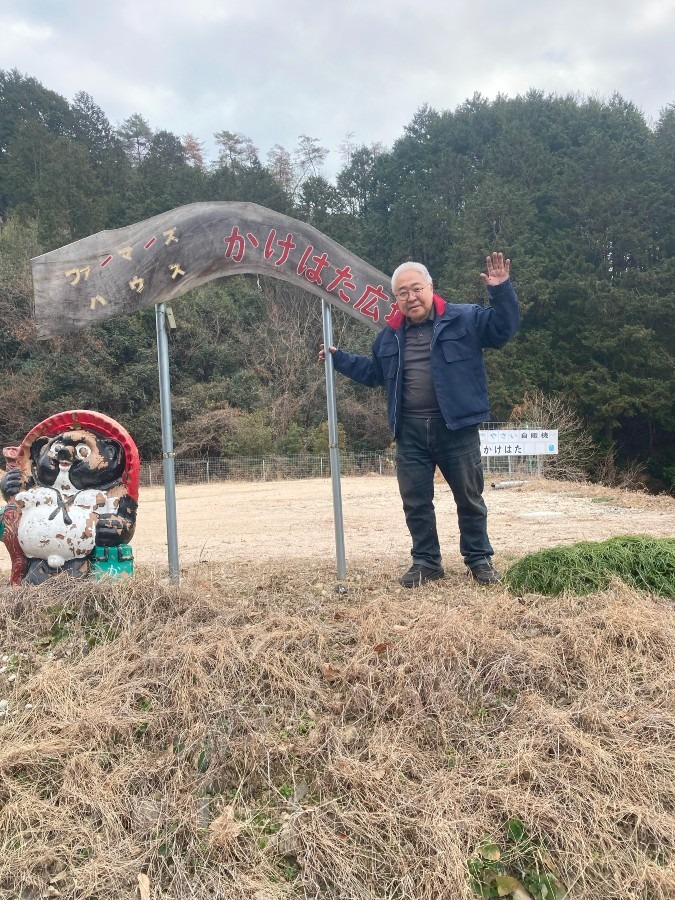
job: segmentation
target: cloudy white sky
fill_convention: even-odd
[[[0,0],[0,69],[17,68],[70,100],[81,89],[91,94],[115,125],[137,111],[156,129],[197,135],[213,158],[213,133],[223,129],[245,133],[259,147],[262,160],[277,142],[292,150],[300,133],[315,137],[331,151],[326,170],[329,175],[340,166],[339,145],[350,131],[357,143],[382,142],[389,147],[422,104],[450,110],[478,91],[492,99],[499,91],[512,96],[534,87],[545,91],[609,97],[615,90],[638,105],[649,119],[656,119],[663,107],[675,100],[672,47],[675,41],[675,0],[522,0],[510,4],[469,0],[175,0],[114,0],[110,4],[69,0]]]

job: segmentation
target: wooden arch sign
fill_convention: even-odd
[[[35,313],[38,337],[42,339],[83,329],[98,322],[172,300],[214,278],[237,274],[260,274],[282,279],[305,289],[360,320],[373,329],[381,330],[394,309],[390,278],[308,224],[251,203],[221,201],[189,204],[121,229],[101,232],[32,259]]]

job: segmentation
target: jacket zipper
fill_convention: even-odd
[[[398,356],[396,378],[395,400],[393,430],[394,437],[396,435],[397,421],[397,414],[399,399],[398,381],[401,368],[401,347],[398,332],[393,332],[397,342],[398,352]]]

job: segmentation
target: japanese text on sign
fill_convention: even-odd
[[[558,429],[524,429],[496,430],[480,430],[479,433],[482,456],[490,457],[499,456],[527,456],[554,455],[558,453]]]
[[[328,252],[315,249],[314,245],[297,233],[264,226],[265,230],[257,233],[240,222],[229,226],[220,234],[225,259],[239,266],[246,259],[257,267],[260,262],[266,263],[276,272],[284,267],[294,269],[294,274],[326,292],[373,322],[388,322],[398,309],[382,283],[369,283],[359,279],[352,270],[352,266],[341,259],[330,259]],[[125,276],[125,282],[129,290],[137,295],[143,294],[150,283],[144,275],[143,258],[149,253],[156,253],[158,248],[167,247],[181,240],[180,228],[174,223],[171,227],[158,229],[145,235],[134,245],[128,244],[99,258],[99,268],[103,269],[116,262],[116,256],[141,267]],[[64,273],[72,287],[88,279],[93,269],[88,266],[68,268]],[[187,274],[187,267],[171,260],[168,268],[172,282]],[[108,304],[108,299],[100,295],[90,301],[90,311],[95,311],[97,304]],[[295,249],[298,258],[290,258]],[[153,275],[155,288],[159,280]]]
[[[349,264],[341,268],[329,261],[327,253],[314,254],[314,247],[309,243],[305,248],[296,269],[297,274],[303,276],[311,283],[323,286],[325,278],[329,282],[325,288],[329,293],[336,292],[340,299],[377,323],[380,316],[379,301],[390,304],[392,312],[395,308],[382,284],[375,286],[368,284],[359,296],[347,293],[356,290],[356,284],[350,280],[353,276]],[[289,232],[284,238],[277,239],[277,231],[272,227],[263,243],[251,232],[241,233],[237,225],[233,225],[230,234],[223,239],[225,246],[225,256],[238,264],[245,258],[248,243],[255,251],[262,245],[264,258],[269,261],[275,254],[276,248],[280,248],[280,254],[274,261],[275,268],[283,266],[288,259],[291,251],[297,247],[293,234]],[[324,269],[329,271],[324,274]]]

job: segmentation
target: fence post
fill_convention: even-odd
[[[262,480],[264,483],[265,479],[265,460],[263,457],[262,462]]]
[[[151,464],[148,464],[149,484],[150,487],[152,487],[152,469]]]
[[[210,481],[209,464],[209,458],[207,455],[206,462],[206,477],[207,485]]]

